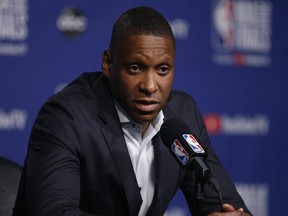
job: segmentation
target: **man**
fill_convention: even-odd
[[[124,215],[153,215],[162,216],[178,188],[182,188],[191,212],[201,211],[201,215],[248,215],[249,211],[236,191],[233,184],[222,167],[210,144],[209,139],[198,109],[193,99],[185,93],[171,91],[174,74],[175,40],[171,29],[164,17],[155,10],[145,7],[140,7],[129,10],[120,16],[114,26],[109,49],[104,51],[102,62],[102,73],[84,73],[59,93],[48,100],[41,109],[32,130],[24,170],[14,211],[14,215]],[[182,119],[199,138],[208,155],[207,162],[214,176],[220,183],[225,204],[221,209],[217,195],[208,185],[204,187],[205,192],[201,207],[195,205],[195,173],[193,169],[185,170],[180,167],[164,145],[159,135],[159,131],[164,120],[176,117]]]

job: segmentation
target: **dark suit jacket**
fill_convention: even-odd
[[[104,77],[99,78],[99,73],[84,73],[59,93],[50,98],[41,109],[35,122],[31,135],[17,200],[15,206],[14,215],[31,215],[36,216],[49,215],[129,215],[134,216],[138,214],[142,200],[128,152],[122,132],[121,125]],[[195,174],[193,170],[183,170],[178,164],[161,141],[159,133],[152,139],[155,151],[156,180],[155,185],[155,196],[147,215],[163,215],[169,203],[175,194],[178,188],[182,189],[191,211],[200,206],[195,206]],[[185,93],[175,91],[171,93],[169,101],[163,110],[166,119],[176,117],[181,119],[188,124],[191,130],[199,138],[200,142],[208,153],[207,161],[216,179],[220,182],[224,201],[232,204],[237,208],[245,206],[210,145],[209,139],[198,109],[193,99]],[[207,186],[205,186],[205,195],[201,209],[204,215],[212,211],[220,210],[217,194]]]

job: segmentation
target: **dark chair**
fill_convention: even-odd
[[[0,215],[3,216],[11,216],[12,214],[12,208],[14,207],[15,201],[17,194],[19,183],[21,175],[22,167],[15,163],[4,158],[0,157]]]

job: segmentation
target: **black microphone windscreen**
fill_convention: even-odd
[[[171,145],[178,136],[181,136],[181,134],[185,134],[186,133],[190,134],[191,133],[189,128],[186,123],[185,124],[182,120],[178,119],[174,118],[176,119],[170,119],[165,121],[162,125],[160,130],[160,134],[163,142],[166,146],[170,148]]]

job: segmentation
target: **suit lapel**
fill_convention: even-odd
[[[105,138],[111,153],[111,155],[120,178],[126,195],[129,207],[130,215],[138,215],[142,201],[140,193],[140,189],[138,186],[137,182],[132,165],[125,141],[122,133],[121,128],[115,126],[117,122],[110,121],[106,126],[102,128],[102,132]]]
[[[155,191],[154,198],[152,204],[149,209],[147,216],[155,215],[163,215],[171,200],[175,194],[179,186],[179,180],[180,170],[178,164],[162,141],[160,134],[159,132],[153,139],[154,150],[155,158]],[[165,120],[169,118],[173,117],[173,113],[166,107],[163,111],[165,116]]]
[[[103,78],[100,77],[97,81],[94,87],[95,94],[98,99],[100,108],[99,113],[99,117],[106,123],[102,129],[102,133],[110,150],[113,161],[117,170],[123,186],[124,191],[126,195],[129,208],[130,215],[138,215],[142,201],[140,192],[134,172],[131,160],[129,154],[122,131],[121,125],[116,111],[114,105],[113,101],[105,84]]]

